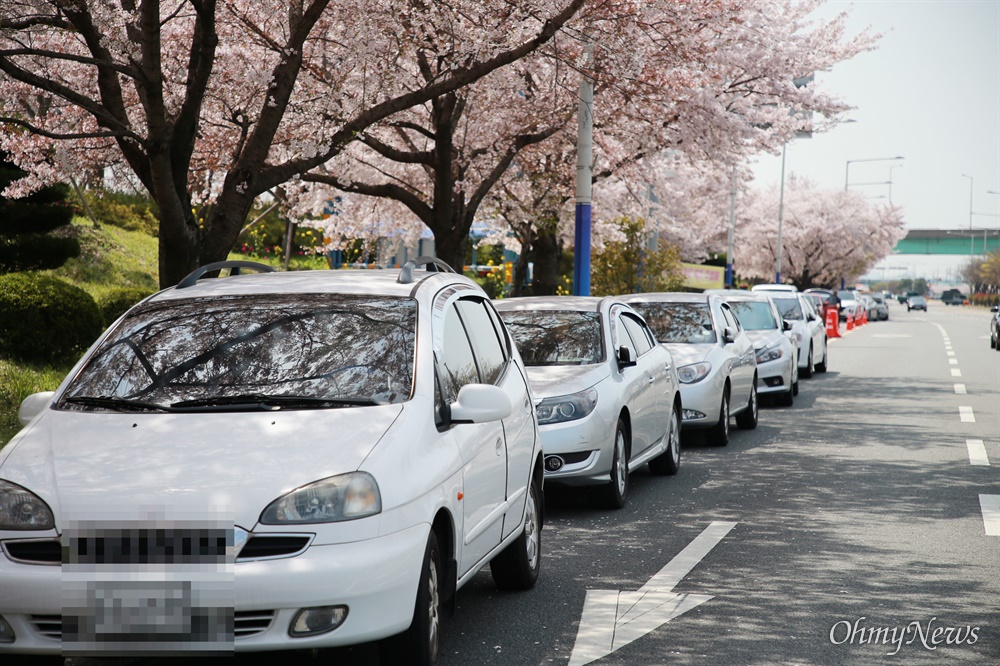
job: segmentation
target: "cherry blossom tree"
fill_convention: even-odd
[[[225,258],[257,197],[332,159],[370,127],[406,109],[446,95],[528,55],[547,42],[580,10],[586,0],[405,0],[401,2],[343,0],[6,0],[0,7],[0,121],[5,127],[0,143],[30,175],[7,190],[17,196],[69,175],[123,163],[149,192],[160,210],[160,281],[163,286],[174,284],[197,265]],[[428,76],[418,71],[419,63],[445,63]]]
[[[841,279],[853,281],[890,253],[900,238],[905,235],[903,212],[900,207],[874,205],[856,191],[818,190],[809,180],[793,176],[786,181],[782,225],[782,276],[800,289],[817,286],[839,286]],[[735,264],[740,275],[768,279],[774,276],[776,267],[779,194],[777,185],[766,190],[749,193],[738,210]]]

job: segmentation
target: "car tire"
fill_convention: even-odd
[[[813,359],[814,348],[811,343],[808,350],[807,359],[807,365],[802,369],[800,373],[802,377],[807,378],[813,377],[814,367]]]
[[[706,440],[711,444],[717,446],[726,446],[729,442],[729,389],[728,386],[724,389],[720,407],[720,415],[717,423],[707,430],[706,435]]]
[[[680,466],[681,446],[681,417],[677,406],[675,405],[672,410],[667,434],[668,444],[666,451],[649,461],[649,468],[652,474],[670,476],[675,475],[678,471]]]
[[[419,579],[413,617],[410,627],[402,633],[383,640],[380,645],[381,661],[388,663],[404,663],[419,666],[431,666],[439,658],[442,614],[441,589],[443,570],[438,542],[434,530],[429,534]]]
[[[746,408],[736,416],[736,422],[738,427],[742,429],[751,430],[756,428],[758,423],[759,413],[758,395],[756,385],[756,378],[754,378],[754,382],[751,388],[751,393]]]
[[[528,590],[534,586],[539,575],[541,559],[541,494],[537,480],[533,477],[528,487],[526,501],[524,527],[520,536],[512,542],[490,562],[491,575],[497,587],[502,590],[519,591]]]
[[[602,503],[606,508],[617,509],[623,508],[627,501],[629,486],[628,457],[628,430],[623,418],[619,417],[615,435],[610,476],[610,481],[602,490]]]

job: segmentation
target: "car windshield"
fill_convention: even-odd
[[[856,299],[854,292],[848,291],[838,291],[837,294],[838,298],[842,301],[846,300],[851,301],[855,301]]]
[[[265,402],[273,409],[294,409],[402,402],[410,397],[414,366],[416,305],[411,298],[282,293],[249,296],[167,300],[146,304],[129,313],[112,334],[102,343],[69,386],[60,407],[76,409],[188,408],[236,410],[258,408]]]
[[[599,363],[604,360],[600,314],[593,312],[565,311],[518,310],[500,312],[501,316],[512,336],[526,366],[586,365]]]
[[[783,318],[790,320],[804,320],[804,314],[801,305],[797,299],[773,298],[774,301],[780,311]]]
[[[778,325],[769,303],[761,301],[735,301],[730,304],[743,328],[748,331],[777,329]]]
[[[634,302],[629,304],[642,315],[654,332],[658,341],[664,343],[679,343],[692,344],[715,343],[717,339],[708,305],[702,303]]]

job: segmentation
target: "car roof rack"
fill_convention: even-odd
[[[195,285],[207,273],[230,269],[230,276],[240,274],[242,269],[248,269],[263,273],[276,271],[273,267],[262,263],[238,260],[231,260],[211,263],[200,267],[183,278],[178,284],[176,288],[181,289],[187,288]]]
[[[453,268],[445,262],[434,257],[426,256],[420,256],[413,260],[407,261],[401,269],[396,283],[403,284],[410,284],[414,281],[413,274],[413,270],[423,265],[428,272],[448,272],[457,274]]]

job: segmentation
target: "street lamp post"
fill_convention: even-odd
[[[888,161],[893,161],[905,159],[903,156],[895,156],[897,157],[875,158],[869,158],[850,160],[846,160],[845,171],[845,183],[844,190],[847,191],[849,183],[849,168],[851,163]]]
[[[783,143],[780,188],[779,202],[778,221],[777,246],[776,269],[776,277],[775,284],[781,284],[782,252],[783,248],[782,243],[783,203],[784,191],[784,184],[785,164],[787,141]]]
[[[890,207],[892,204],[892,193],[893,175],[892,173],[893,169],[901,168],[906,165],[893,165],[889,167],[889,178],[888,182],[889,190],[889,201]]]

